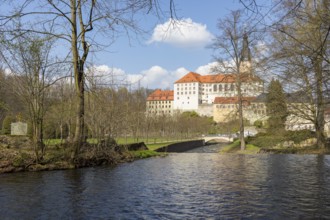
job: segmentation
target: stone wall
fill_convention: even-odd
[[[211,104],[201,104],[203,105],[199,105],[197,110],[195,110],[200,116],[204,116],[211,117],[213,116],[213,105]]]
[[[205,144],[204,140],[194,140],[192,141],[188,141],[171,144],[167,146],[160,148],[154,151],[159,152],[183,152],[199,147],[204,146]]]

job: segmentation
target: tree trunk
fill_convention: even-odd
[[[315,126],[316,132],[317,144],[318,148],[325,148],[326,146],[325,142],[324,127],[325,122],[324,117],[324,108],[323,87],[322,61],[322,58],[317,57],[315,62],[314,65],[314,69],[316,77],[316,94],[317,98],[316,109],[316,121]]]
[[[80,66],[79,69],[77,81],[78,89],[77,87],[78,105],[76,119],[76,126],[74,139],[73,143],[74,147],[73,157],[75,158],[78,155],[81,145],[83,145],[85,141],[84,128],[85,127],[84,122],[84,105],[85,107],[84,98],[84,74],[82,70],[80,70],[84,68]]]
[[[240,144],[241,150],[245,150],[246,146],[244,136],[244,126],[243,109],[243,101],[241,95],[239,95],[239,127],[240,125],[239,134]]]
[[[242,90],[241,85],[242,87],[241,78],[240,67],[238,67],[237,70],[238,72],[236,77],[237,77],[236,81],[237,85],[238,101],[239,109],[238,107],[239,119],[239,134],[240,146],[241,150],[245,150],[246,146],[244,138],[244,124],[243,109],[243,105]]]
[[[71,38],[72,56],[73,70],[75,81],[75,88],[78,100],[77,112],[76,119],[76,124],[75,133],[73,141],[73,151],[71,157],[72,159],[76,158],[79,152],[81,144],[83,143],[84,120],[84,84],[83,67],[83,63],[80,63],[78,48],[77,22],[77,7],[76,0],[71,0],[71,17],[72,33]]]

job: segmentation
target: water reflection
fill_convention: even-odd
[[[330,218],[330,161],[330,156],[298,155],[221,155],[214,153],[181,153],[162,158],[153,158],[120,165],[114,168],[108,167],[91,168],[78,170],[31,173],[8,174],[0,176],[0,215],[1,219],[139,219],[200,219],[209,218],[213,219],[234,218],[286,219],[307,218]]]

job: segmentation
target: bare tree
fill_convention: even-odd
[[[305,97],[308,101],[305,104],[305,114],[304,118],[311,121],[314,125],[316,131],[317,145],[321,148],[325,148],[325,138],[324,131],[325,121],[324,117],[326,102],[325,98],[329,92],[329,82],[330,78],[329,71],[329,61],[330,49],[329,45],[330,23],[330,5],[329,1],[312,1],[308,0],[300,1],[298,6],[291,8],[296,2],[292,0],[288,0],[283,2],[283,7],[282,11],[285,15],[281,21],[274,27],[278,32],[273,34],[274,40],[273,51],[273,62],[277,64],[277,69],[281,71],[282,75],[286,81],[290,82],[291,90],[296,91],[303,91]],[[303,115],[296,110],[292,113],[297,113],[301,116]]]
[[[252,66],[251,59],[251,54],[250,47],[254,44],[256,44],[256,38],[253,43],[249,42],[248,36],[252,39],[253,34],[252,29],[249,30],[242,15],[241,11],[233,11],[230,15],[218,22],[218,29],[220,30],[221,34],[217,36],[212,46],[216,53],[215,58],[218,64],[218,65],[215,71],[224,71],[228,73],[227,77],[233,78],[235,80],[238,103],[238,113],[240,125],[239,134],[240,132],[241,149],[245,150],[244,131],[244,119],[243,110],[244,94],[243,84],[253,86],[253,82],[252,85],[248,82],[261,81],[255,76],[254,71],[255,67]]]
[[[50,85],[54,82],[55,78],[53,78],[59,69],[55,59],[51,55],[51,50],[54,42],[48,38],[44,39],[34,35],[25,35],[20,37],[17,37],[15,41],[8,42],[4,42],[6,49],[1,51],[1,54],[11,72],[11,77],[14,79],[11,86],[13,90],[25,105],[27,111],[32,125],[32,134],[37,163],[43,157],[45,148],[43,141],[43,130],[44,116],[46,109],[46,100]]]
[[[91,50],[97,50],[112,43],[117,33],[141,33],[141,29],[138,25],[134,15],[141,12],[145,14],[153,12],[158,15],[162,14],[157,0],[118,0],[112,1],[102,0],[98,1],[94,0],[69,0],[45,0],[41,1],[26,0],[22,1],[4,1],[3,4],[8,3],[14,11],[4,12],[0,17],[0,25],[3,33],[13,33],[17,31],[16,18],[19,17],[23,22],[19,29],[21,33],[35,32],[55,37],[62,40],[66,45],[71,47],[69,51],[71,55],[73,73],[75,81],[76,94],[79,100],[77,105],[76,124],[72,158],[76,157],[79,152],[80,146],[85,142],[84,128],[85,102],[84,104],[85,78],[84,71],[88,56]],[[170,15],[173,16],[174,10],[174,5],[172,0],[169,2],[170,8]],[[105,35],[108,42],[101,44],[105,40],[100,37]]]

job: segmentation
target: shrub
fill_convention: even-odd
[[[2,125],[2,134],[9,135],[11,132],[11,124],[13,121],[13,117],[9,115],[7,115],[4,119]]]
[[[293,141],[295,143],[299,143],[307,139],[315,137],[315,132],[308,130],[300,130],[298,131],[287,131],[286,135],[288,140]]]
[[[247,138],[247,142],[250,144],[260,147],[265,148],[269,148],[275,146],[283,141],[285,141],[285,136],[280,135],[276,135],[268,133],[260,133],[256,135],[257,136]]]
[[[286,141],[292,141],[295,143],[299,143],[305,140],[310,138],[315,137],[315,136],[314,132],[308,130],[292,131],[287,131],[279,129],[280,130],[276,130],[276,132],[268,133],[270,132],[264,133],[258,133],[256,136],[247,138],[247,142],[256,146],[264,148],[267,148],[275,146]]]
[[[258,128],[262,128],[263,124],[264,123],[260,120],[256,120],[253,125]]]

